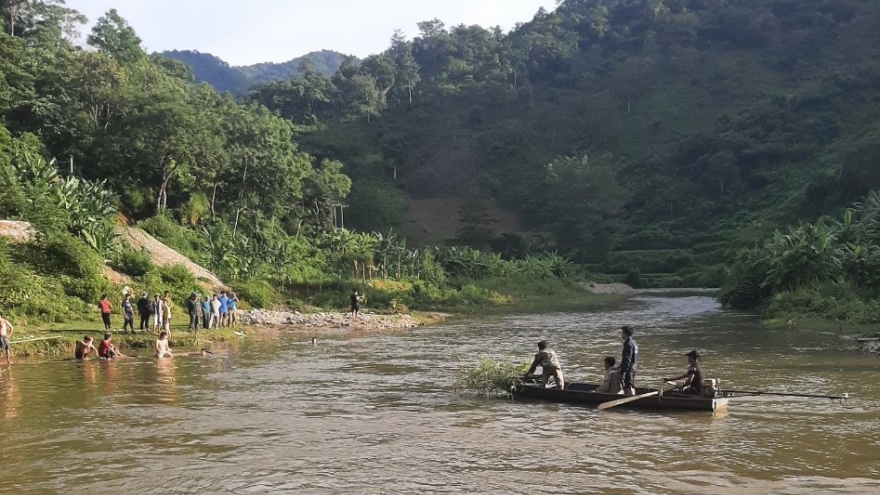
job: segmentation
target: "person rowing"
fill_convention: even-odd
[[[538,366],[542,366],[542,382],[544,387],[546,387],[549,379],[552,375],[556,383],[556,388],[560,390],[564,390],[564,380],[559,360],[555,351],[549,348],[549,343],[545,339],[537,343],[539,351],[536,355],[531,366],[525,375],[527,377],[536,371]]]
[[[664,378],[664,382],[676,382],[679,380],[684,380],[683,384],[678,388],[683,392],[696,395],[701,395],[702,391],[703,373],[701,367],[701,354],[696,350],[692,350],[686,354],[688,365],[687,371],[682,375],[676,377]]]

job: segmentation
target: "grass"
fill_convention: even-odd
[[[460,392],[470,392],[481,396],[502,395],[509,394],[511,388],[515,383],[517,378],[522,376],[529,369],[530,361],[517,361],[510,357],[506,356],[499,360],[486,356],[482,356],[477,364],[471,367],[460,371],[456,381],[456,389]]]
[[[493,279],[475,283],[479,287],[501,296],[493,298],[491,304],[469,304],[463,303],[452,305],[446,309],[454,313],[495,315],[502,314],[562,312],[595,310],[620,303],[628,296],[609,294],[590,294],[581,286],[575,282],[557,279],[537,280],[524,285],[510,279]]]

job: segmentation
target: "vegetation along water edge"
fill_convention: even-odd
[[[62,2],[36,0],[0,8],[0,217],[27,226],[0,238],[0,312],[24,332],[50,323],[90,321],[102,293],[118,299],[124,288],[169,295],[179,310],[191,293],[237,292],[243,308],[307,313],[346,312],[353,288],[361,292],[364,306],[377,313],[537,311],[601,308],[626,296],[585,292],[584,282],[625,283],[633,287],[720,287],[723,304],[802,327],[810,318],[869,339],[880,320],[880,201],[880,127],[877,123],[880,43],[880,3],[840,0],[657,1],[649,2],[567,0],[508,31],[425,20],[412,39],[394,32],[386,50],[360,60],[327,53],[306,56],[299,67],[252,66],[225,88],[210,73],[222,60],[190,54],[146,52],[134,28],[113,9],[95,21],[82,44],[71,41],[86,19]]]

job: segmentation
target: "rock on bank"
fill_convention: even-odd
[[[299,328],[306,329],[337,330],[341,329],[364,330],[393,330],[408,329],[417,327],[421,324],[409,315],[381,315],[362,313],[357,320],[352,319],[349,314],[333,313],[303,314],[299,312],[282,312],[253,309],[242,312],[239,320],[246,324],[257,326],[275,326],[288,325]]]

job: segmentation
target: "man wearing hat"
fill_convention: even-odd
[[[684,380],[679,387],[683,392],[696,395],[701,395],[702,391],[703,372],[701,368],[701,355],[697,350],[693,350],[685,354],[688,362],[688,367],[685,373],[676,377],[664,378],[664,382],[676,382],[679,380]]]
[[[559,391],[564,389],[564,380],[559,360],[555,351],[549,348],[549,344],[545,339],[537,343],[539,351],[536,355],[532,364],[526,375],[527,376],[534,373],[538,366],[542,366],[542,383],[546,387],[549,379],[552,375],[556,383],[556,387]]]

